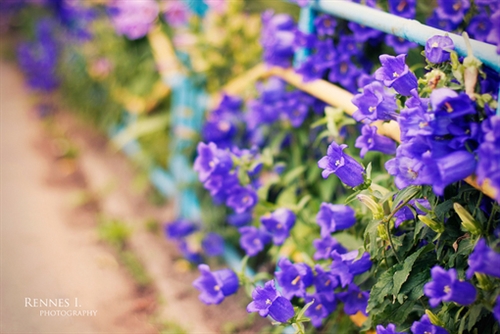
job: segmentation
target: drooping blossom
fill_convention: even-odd
[[[394,94],[387,91],[380,82],[374,81],[363,87],[363,91],[353,97],[352,102],[358,108],[353,115],[353,118],[358,121],[369,120],[367,121],[384,120],[392,120],[396,118],[396,114],[397,106]]]
[[[342,182],[351,187],[356,187],[364,182],[363,174],[365,169],[353,158],[343,152],[343,150],[348,147],[345,144],[339,145],[333,141],[328,148],[327,155],[318,161],[318,166],[323,169],[322,174],[323,178],[327,178],[331,174],[337,175]]]
[[[237,213],[242,213],[250,210],[256,205],[258,200],[256,191],[250,186],[243,187],[241,186],[235,186],[231,192],[228,196],[226,201],[226,205],[231,208]]]
[[[336,239],[329,234],[321,237],[321,239],[314,239],[313,244],[316,249],[316,251],[313,257],[314,260],[326,259],[330,259],[330,254],[335,250],[340,254],[346,253],[347,251]]]
[[[465,14],[470,6],[470,0],[438,0],[438,6],[436,11],[439,17],[448,19],[452,22],[456,24],[460,23],[463,19]]]
[[[241,235],[240,240],[240,245],[245,251],[248,256],[254,256],[264,249],[265,245],[271,241],[271,237],[268,232],[262,229],[258,229],[253,226],[246,226],[239,229]]]
[[[295,313],[291,302],[280,294],[276,289],[274,279],[265,283],[264,287],[257,286],[252,293],[252,297],[253,301],[247,306],[247,312],[259,312],[259,315],[266,318],[268,315],[276,321],[281,322],[286,322],[293,317]]]
[[[213,304],[220,304],[224,299],[224,298],[237,292],[239,284],[238,277],[235,272],[229,269],[224,269],[211,272],[208,265],[204,264],[201,264],[197,267],[202,275],[193,282],[193,286],[201,292],[199,299],[204,303],[208,305]]]
[[[469,280],[476,272],[479,273],[484,274],[500,278],[500,266],[498,265],[500,262],[500,254],[488,246],[485,239],[481,238],[477,243],[473,251],[470,255],[468,261],[469,267],[466,273],[466,276]]]
[[[207,181],[211,176],[216,175],[225,175],[231,169],[233,164],[232,159],[230,155],[226,150],[222,150],[218,148],[216,144],[211,142],[207,144],[200,142],[197,147],[198,156],[195,160],[193,169],[198,172],[200,181],[203,182]]]
[[[341,292],[337,294],[339,300],[341,300],[344,304],[344,312],[348,315],[353,315],[359,312],[364,313],[362,314],[367,315],[366,309],[368,305],[369,293],[368,291],[361,291],[359,287],[353,283],[348,286],[348,290],[345,292]]]
[[[310,318],[313,326],[317,328],[321,326],[324,319],[328,317],[337,307],[337,302],[335,298],[329,298],[331,294],[332,297],[334,293],[323,293],[316,293],[312,295],[307,295],[305,299],[306,303],[314,301],[312,305],[306,310],[305,315]]]
[[[355,224],[356,220],[355,215],[355,211],[350,207],[346,205],[338,204],[332,204],[323,202],[320,207],[320,209],[316,217],[316,222],[321,228],[321,236],[326,237],[332,233],[338,231],[346,229],[351,227]]]
[[[416,76],[409,69],[405,62],[406,54],[402,54],[395,57],[388,55],[381,55],[379,58],[382,65],[380,68],[375,71],[374,76],[376,79],[383,82],[385,86],[394,88],[399,94],[406,96],[411,96],[410,91],[418,87]]]
[[[360,156],[363,159],[368,151],[378,151],[390,155],[396,154],[396,143],[391,139],[387,137],[383,136],[377,134],[377,128],[374,126],[364,125],[362,129],[362,135],[356,139],[355,146],[356,147],[361,149]]]
[[[448,334],[447,330],[439,326],[432,324],[427,314],[424,314],[420,320],[421,321],[416,321],[412,324],[411,329],[412,333],[415,334],[429,334],[427,333],[436,334]]]

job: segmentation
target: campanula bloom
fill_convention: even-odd
[[[431,269],[432,281],[425,284],[423,290],[425,295],[430,298],[429,303],[432,307],[436,307],[442,302],[454,302],[463,305],[470,305],[475,301],[477,293],[474,287],[471,283],[459,280],[456,271],[453,267],[447,271],[437,265]]]
[[[316,293],[313,295],[307,295],[305,299],[306,303],[308,303],[314,300],[313,304],[306,310],[305,315],[310,318],[312,323],[314,327],[318,328],[322,325],[322,321],[332,313],[336,309],[337,303],[336,298],[330,298],[330,295],[333,296],[333,293]]]
[[[248,224],[252,221],[252,214],[249,212],[243,212],[245,213],[237,214],[235,213],[228,216],[227,219],[228,223],[233,226],[238,227],[242,227]]]
[[[208,305],[213,304],[220,304],[224,299],[224,298],[237,292],[239,284],[238,277],[235,272],[229,269],[224,269],[211,272],[208,265],[204,264],[201,264],[197,267],[202,275],[193,282],[193,286],[201,292],[199,299],[204,303]]]
[[[439,326],[435,325],[432,324],[427,314],[424,314],[420,320],[421,321],[416,321],[412,324],[411,329],[412,333],[415,334],[429,334],[427,333],[436,334],[448,334],[447,330]]]
[[[453,22],[447,18],[443,18],[438,15],[436,11],[437,10],[434,10],[431,16],[427,19],[426,24],[432,27],[433,27],[446,31],[451,31],[455,30],[458,26],[459,24]]]
[[[435,35],[427,40],[425,47],[425,55],[428,60],[432,63],[441,63],[450,60],[450,52],[454,47],[453,40],[447,36]]]
[[[214,202],[219,205],[225,202],[230,194],[232,194],[233,189],[239,186],[239,180],[237,176],[236,172],[230,172],[226,174],[212,174],[208,179],[203,185],[205,189],[209,191],[211,195]]]
[[[335,28],[337,25],[336,19],[330,15],[326,14],[321,14],[317,17],[316,17],[314,21],[314,25],[316,29],[317,34],[320,36],[333,36],[335,32]]]
[[[328,233],[320,239],[314,239],[313,244],[316,249],[316,251],[313,257],[314,260],[329,259],[332,252],[335,250],[340,254],[346,253],[347,251],[337,240]]]
[[[450,184],[456,182],[465,178],[472,174],[476,170],[477,162],[473,154],[465,150],[461,150],[449,154],[441,158],[432,160],[432,158],[424,159],[424,162],[430,167],[434,161],[440,176],[434,180],[434,183],[429,182],[424,184],[433,184],[433,189],[438,195],[442,195],[445,187]]]
[[[369,293],[368,291],[361,291],[359,287],[353,283],[348,286],[348,290],[346,292],[342,292],[337,294],[339,300],[341,300],[344,304],[344,312],[349,315],[353,315],[357,313],[357,312],[361,312],[365,315],[367,315],[366,309],[368,305]]]
[[[407,54],[410,49],[418,48],[418,44],[415,43],[394,35],[388,34],[385,37],[385,43],[393,48],[396,54]]]
[[[392,155],[396,153],[396,143],[388,137],[382,136],[377,134],[377,128],[374,126],[364,125],[362,129],[362,135],[357,138],[354,146],[361,149],[360,156],[363,159],[368,151],[378,151],[387,154]]]
[[[193,222],[184,219],[180,219],[165,225],[165,232],[168,238],[174,240],[178,240],[184,238],[199,229]]]
[[[265,283],[264,287],[257,286],[252,293],[252,297],[253,301],[247,306],[247,312],[259,312],[259,315],[266,318],[268,315],[276,321],[281,322],[286,322],[293,317],[295,313],[291,302],[280,294],[276,289],[274,279]]]
[[[471,19],[469,24],[467,27],[467,32],[469,33],[470,37],[480,41],[486,42],[487,37],[493,27],[493,25],[489,18],[487,14],[483,12],[475,16]]]
[[[358,108],[353,115],[353,118],[358,121],[369,120],[367,121],[384,120],[392,120],[396,118],[396,113],[397,107],[395,95],[385,90],[383,86],[380,82],[375,81],[364,86],[362,92],[357,94],[353,97],[352,102]]]
[[[294,225],[296,220],[296,216],[291,210],[284,208],[280,208],[269,214],[262,216],[260,220],[273,239],[273,243],[276,245],[282,245],[283,243],[288,237],[291,229]]]
[[[353,22],[349,22],[348,25],[349,29],[353,32],[353,35],[357,42],[364,43],[371,39],[376,39],[382,36],[383,36],[383,32],[380,31],[376,29],[370,28],[370,27]]]
[[[190,246],[186,240],[182,239],[177,242],[178,248],[181,253],[183,258],[190,262],[194,264],[201,264],[203,261],[203,257],[200,251]]]
[[[254,256],[264,249],[264,246],[271,241],[271,237],[268,232],[262,229],[258,229],[253,226],[246,226],[239,229],[241,235],[240,240],[240,245],[245,251],[248,256]]]
[[[436,10],[437,14],[442,18],[448,19],[456,24],[460,23],[463,19],[465,14],[469,8],[470,4],[469,0],[438,0],[438,6]]]
[[[356,84],[356,80],[362,72],[350,59],[350,57],[346,55],[341,55],[332,61],[332,65],[330,69],[330,73],[328,75],[328,80],[334,83],[338,83],[351,92],[355,92],[357,89]]]
[[[237,186],[233,188],[226,201],[226,205],[231,208],[237,213],[242,213],[251,210],[257,203],[258,199],[257,194],[253,188],[249,186],[243,187]]]
[[[386,87],[393,88],[400,94],[406,96],[411,96],[410,91],[418,87],[416,75],[411,72],[405,62],[406,54],[402,54],[395,57],[388,55],[382,55],[378,58],[383,66],[375,71],[374,75],[376,79],[383,82]]]
[[[473,251],[470,255],[468,261],[469,267],[466,273],[466,276],[469,280],[476,272],[500,278],[500,253],[498,253],[487,245],[485,239],[481,238],[477,243]]]
[[[323,270],[320,265],[316,265],[315,268],[316,274],[314,277],[313,283],[316,289],[316,292],[321,293],[326,293],[325,296],[327,299],[334,300],[334,289],[338,287],[340,284],[338,277],[334,275],[330,272]]]
[[[500,54],[500,6],[493,14],[491,17],[491,21],[493,25],[491,30],[486,39],[487,42],[492,43],[497,45],[497,53]]]
[[[327,155],[322,158],[318,161],[318,166],[323,169],[322,174],[323,178],[327,178],[331,174],[337,175],[342,182],[351,187],[356,187],[364,182],[363,174],[364,170],[363,166],[353,158],[343,152],[343,150],[348,147],[345,144],[339,145],[333,141],[328,148]]]
[[[376,328],[376,334],[408,334],[405,332],[398,332],[396,331],[396,327],[395,325],[390,323],[385,328],[381,325],[377,325]]]
[[[362,47],[361,49],[360,45],[352,35],[341,35],[339,38],[339,43],[338,41],[337,48],[338,54],[343,55],[354,56],[359,55],[362,51]]]
[[[227,151],[219,149],[215,143],[210,143],[206,144],[202,142],[200,142],[197,147],[198,155],[194,163],[194,170],[198,172],[200,181],[205,182],[211,175],[215,174],[219,174],[223,175],[229,172],[233,164],[232,159],[230,155]]]
[[[304,297],[306,292],[306,288],[313,284],[313,273],[310,267],[304,263],[298,263],[292,264],[287,258],[280,258],[277,265],[280,270],[275,272],[275,276],[278,283],[282,290],[283,296],[288,299],[294,298],[292,296]]]
[[[346,205],[338,204],[332,204],[323,202],[320,207],[318,214],[316,216],[316,220],[317,224],[321,227],[321,235],[323,238],[329,235],[334,232],[346,229],[352,227],[356,222],[355,211],[350,207]]]
[[[409,18],[407,19],[412,19],[415,17],[416,11],[416,0],[390,0],[388,1],[389,9],[390,13],[394,14],[400,17]]]
[[[201,244],[204,251],[208,256],[218,256],[223,254],[224,250],[224,241],[223,237],[216,233],[207,233],[203,239]]]

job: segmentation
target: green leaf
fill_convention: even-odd
[[[312,301],[308,303],[298,312],[297,317],[296,316],[297,321],[300,321],[304,315],[304,314],[307,310],[315,301],[316,300],[312,300]]]
[[[279,194],[276,203],[278,207],[282,206],[290,208],[297,204],[296,192],[296,188],[295,186],[291,186],[286,188]]]
[[[419,195],[421,191],[421,187],[419,186],[409,186],[398,193],[392,204],[391,211],[395,211],[393,210],[402,203],[406,201],[408,201]]]
[[[384,272],[378,279],[377,283],[372,287],[368,303],[367,311],[369,314],[373,310],[377,308],[384,300],[386,296],[388,296],[394,287],[393,282],[393,276],[395,271],[395,267],[391,267],[391,268]]]
[[[480,316],[482,308],[483,308],[481,304],[477,305],[473,305],[470,309],[469,318],[467,329],[469,331],[473,328]]]
[[[421,248],[417,251],[409,256],[405,259],[401,270],[397,270],[394,274],[393,279],[393,287],[392,294],[396,297],[400,291],[402,285],[406,282],[409,275],[412,270],[414,264],[417,259],[422,253],[431,251],[434,247],[431,244]]]
[[[286,173],[283,177],[283,183],[284,185],[288,185],[306,171],[306,166],[302,165],[300,166],[299,166]]]

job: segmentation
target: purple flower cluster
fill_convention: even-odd
[[[89,40],[92,36],[91,32],[89,30],[89,25],[95,18],[97,13],[91,8],[82,6],[80,2],[68,0],[49,0],[48,3],[55,13],[59,21],[69,34],[69,37],[74,40],[81,41]]]
[[[268,64],[283,67],[289,67],[294,53],[295,35],[296,25],[292,17],[286,14],[279,14],[273,15],[272,11],[267,11],[262,14],[263,29],[261,35],[261,43],[264,51],[263,56],[264,61]]]
[[[42,19],[36,23],[35,34],[35,41],[31,42],[25,42],[20,44],[17,50],[17,56],[19,64],[27,79],[28,86],[33,89],[44,92],[50,92],[59,86],[59,80],[57,76],[57,67],[59,56],[59,47],[58,42],[55,37],[55,23],[47,19]]]
[[[235,139],[238,133],[238,126],[240,125],[242,116],[241,110],[242,106],[242,101],[240,98],[231,96],[224,94],[218,107],[209,113],[202,129],[202,137],[205,142],[213,142],[220,148],[231,148],[235,143]]]
[[[145,0],[127,1],[113,0],[108,6],[108,12],[116,31],[120,35],[124,35],[129,39],[134,40],[144,37],[152,27],[159,14],[159,4],[154,0]]]
[[[253,301],[247,306],[247,310],[249,313],[254,312],[258,312],[260,316],[264,317],[269,316],[276,321],[281,322],[286,322],[292,318],[295,314],[292,303],[286,298],[282,296],[276,289],[274,279],[265,283],[264,287],[257,286],[252,293],[252,297]]]

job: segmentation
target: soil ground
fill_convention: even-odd
[[[231,328],[239,328],[238,332],[255,332],[257,327],[246,320],[245,299],[234,297],[219,306],[206,307],[197,300],[198,292],[190,286],[198,272],[187,270],[174,245],[166,241],[162,235],[153,234],[145,229],[146,221],[168,221],[174,217],[171,205],[157,207],[147,201],[143,192],[133,190],[136,170],[124,157],[110,149],[105,138],[67,112],[59,112],[53,117],[57,128],[48,128],[35,114],[20,74],[12,64],[0,62],[0,193],[1,301],[0,333],[220,333]],[[104,216],[124,222],[133,232],[127,243],[127,249],[133,252],[141,262],[152,283],[143,288],[124,267],[116,250],[98,238],[97,223]],[[70,312],[83,310],[98,311],[92,316],[51,316],[46,314],[57,310]],[[75,145],[79,153],[76,159],[63,158],[68,145]],[[36,304],[47,300],[52,301],[62,300],[63,306],[47,307]],[[88,197],[84,205],[75,206],[75,198]]]

